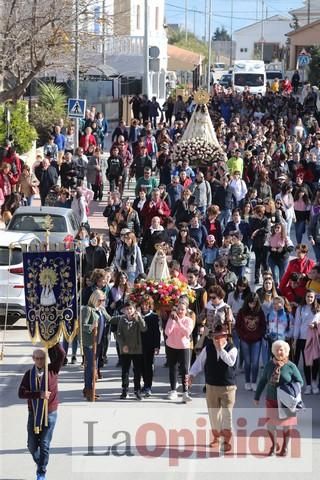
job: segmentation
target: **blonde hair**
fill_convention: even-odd
[[[96,308],[99,306],[100,306],[100,299],[102,296],[105,297],[105,295],[103,291],[99,289],[96,289],[91,295],[88,302],[88,306]]]

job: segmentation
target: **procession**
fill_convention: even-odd
[[[239,480],[253,473],[269,480],[280,472],[284,479],[313,478],[319,470],[320,326],[320,93],[319,48],[301,40],[304,33],[320,26],[313,0],[304,3],[305,25],[292,9],[293,25],[277,14],[269,18],[264,3],[257,2],[257,20],[250,27],[256,29],[252,52],[240,42],[243,28],[249,45],[249,27],[233,28],[233,0],[230,33],[222,27],[211,33],[212,18],[220,19],[209,0],[204,7],[185,4],[185,33],[176,24],[166,24],[165,12],[183,8],[160,1],[131,6],[131,2],[112,2],[112,15],[104,4],[93,9],[78,2],[60,6],[55,19],[48,5],[39,16],[37,1],[30,8],[35,15],[30,25],[13,3],[3,30],[3,45],[10,50],[18,23],[35,32],[42,21],[41,30],[27,41],[32,69],[22,68],[21,50],[27,55],[22,37],[14,39],[13,68],[0,57],[0,112],[0,478],[4,480],[99,479],[111,475],[123,480],[136,473],[141,478],[207,478],[225,473]],[[270,47],[280,26],[286,45]],[[194,34],[188,30],[188,13],[194,14]],[[46,28],[52,33],[46,44],[43,39]],[[68,72],[70,53],[74,55],[72,71]],[[111,16],[124,22],[107,23]],[[198,27],[195,16],[204,14]]]

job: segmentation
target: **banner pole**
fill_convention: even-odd
[[[82,300],[83,280],[83,256],[84,252],[82,251],[82,247],[81,245],[80,256],[80,266],[79,270],[80,275],[79,284],[80,285],[79,292],[79,333],[80,349],[80,353],[83,358],[83,347],[82,326]]]
[[[45,392],[49,391],[48,390],[48,348],[46,345],[45,350]],[[48,427],[48,399],[46,399],[44,400],[45,404],[45,427]]]

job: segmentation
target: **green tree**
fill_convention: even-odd
[[[309,74],[308,78],[312,85],[319,86],[320,82],[320,45],[316,46],[314,46],[310,48],[309,47],[309,52],[311,55],[311,61],[309,65]]]
[[[168,34],[168,43],[187,50],[200,54],[206,58],[208,53],[208,47],[207,43],[203,41],[198,38],[192,33],[188,31],[188,37],[186,41],[185,36],[185,31],[183,30],[169,29]]]
[[[3,145],[8,133],[13,137],[15,147],[19,153],[24,153],[30,150],[34,141],[37,139],[37,132],[33,126],[28,121],[28,109],[27,102],[21,100],[15,103],[0,104],[0,144]],[[10,117],[9,130],[6,121],[6,109],[8,109],[10,113]]]
[[[213,35],[213,40],[216,41],[230,41],[231,39],[231,37],[228,32],[224,26],[220,27],[222,28],[217,27]]]
[[[67,98],[62,87],[53,83],[38,82],[39,96],[38,104],[32,109],[31,121],[38,133],[40,143],[46,143],[48,135],[51,130],[53,125],[57,123],[62,118],[66,121],[66,108]]]

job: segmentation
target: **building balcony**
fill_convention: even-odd
[[[105,37],[105,53],[107,56],[118,55],[139,55],[137,56],[143,55],[144,51],[143,52],[144,44],[144,36],[120,36],[116,37]]]

